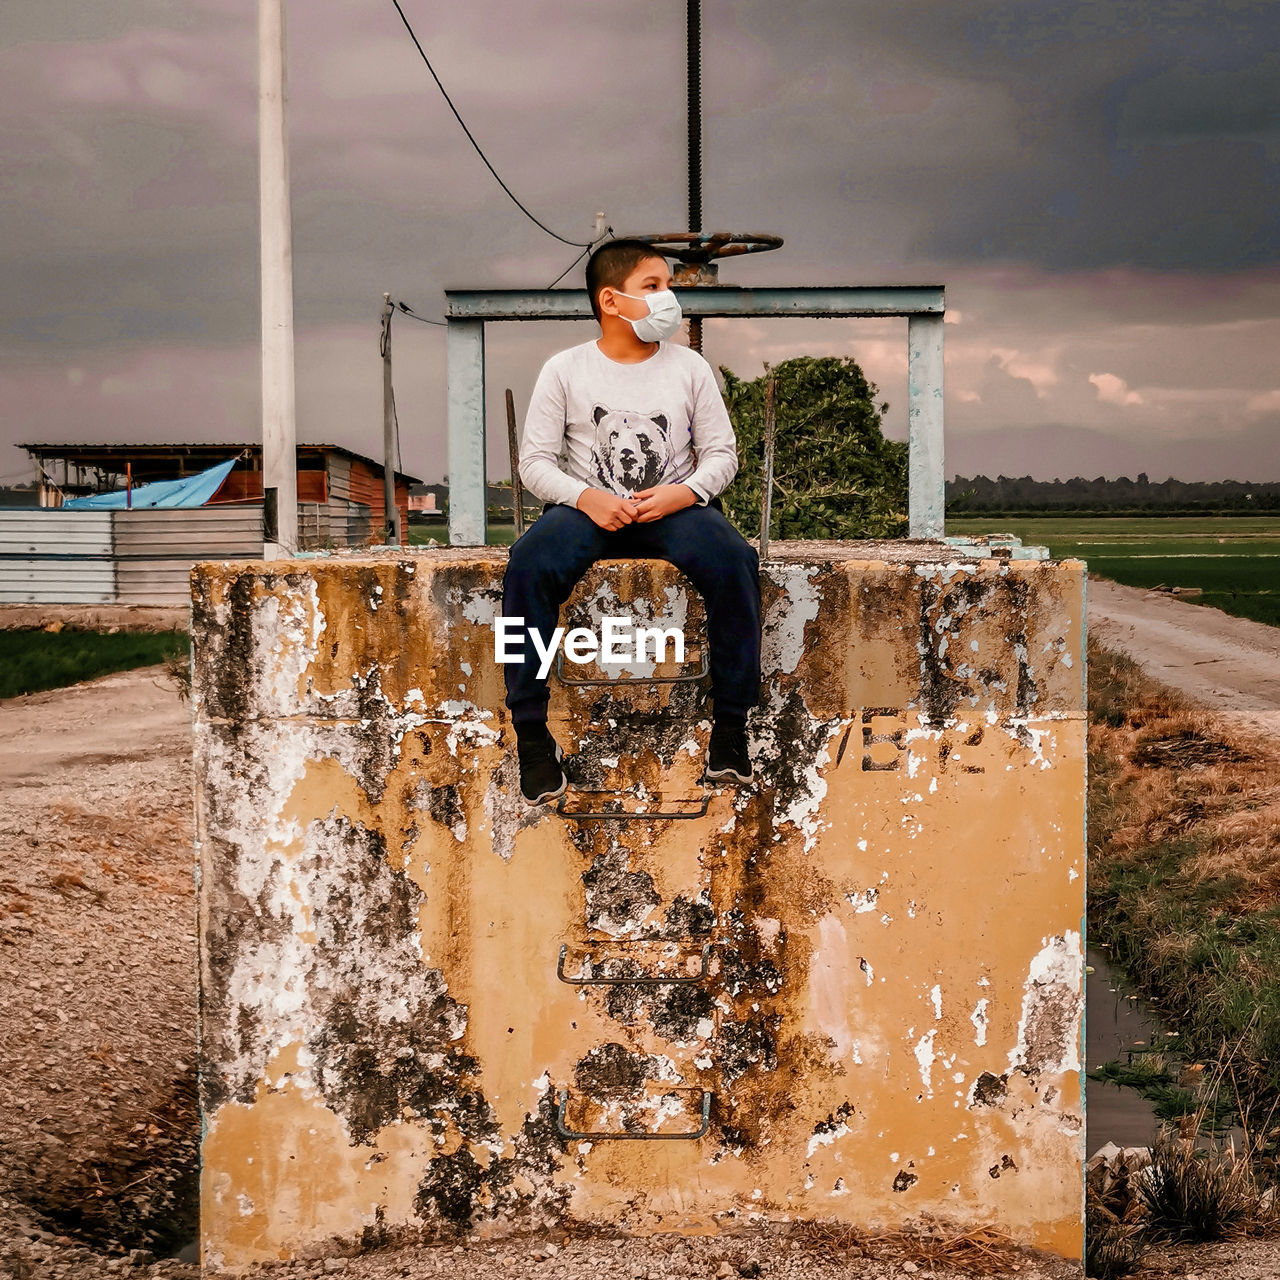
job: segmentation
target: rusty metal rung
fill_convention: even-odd
[[[711,948],[709,943],[703,946],[701,954],[701,968],[697,974],[671,977],[650,976],[646,977],[589,978],[565,976],[564,967],[569,944],[561,944],[556,974],[560,981],[574,985],[616,985],[651,986],[685,984],[701,982],[707,975]]]
[[[557,650],[554,672],[556,676],[563,684],[572,686],[599,685],[658,684],[690,682],[696,682],[709,674],[709,649],[703,645],[699,667],[696,672],[686,672],[672,676],[647,676],[584,678],[567,677],[564,672],[564,652],[562,648]]]
[[[557,801],[555,812],[561,816],[581,821],[586,820],[683,820],[696,819],[706,815],[712,794],[706,791],[699,797],[673,800],[669,803],[698,806],[687,810],[636,810],[572,809],[565,807],[571,796],[582,797],[612,797],[618,799],[626,797],[635,798],[628,792],[603,789],[566,791]]]
[[[560,1095],[555,1124],[556,1133],[563,1138],[573,1140],[696,1140],[706,1135],[709,1130],[712,1095],[709,1090],[702,1090],[702,1117],[700,1126],[697,1130],[678,1133],[583,1132],[569,1130],[564,1124],[570,1095],[566,1092]]]

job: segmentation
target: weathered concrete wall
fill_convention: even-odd
[[[765,571],[764,701],[753,724],[758,783],[712,792],[702,814],[705,684],[552,685],[552,729],[577,766],[566,807],[621,819],[524,809],[491,631],[506,553],[493,549],[196,566],[193,577],[201,954],[202,1230],[206,1261],[225,1266],[294,1255],[333,1237],[371,1242],[406,1231],[501,1230],[534,1222],[610,1222],[632,1231],[724,1231],[759,1218],[836,1218],[872,1230],[920,1222],[993,1223],[1017,1238],[1075,1258],[1082,1252],[1084,791],[1083,570],[1077,562],[948,561],[938,544],[786,544]],[[565,608],[579,626],[608,613],[664,617],[701,635],[701,603],[669,564],[646,561],[597,565]],[[660,1141],[566,1137],[560,1133],[697,1134],[707,1109],[706,1135]]]

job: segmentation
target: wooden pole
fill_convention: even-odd
[[[775,399],[775,375],[770,369],[765,387],[764,456],[764,468],[759,558],[763,562],[768,556],[774,462],[774,455],[776,428]]]
[[[384,469],[384,518],[387,544],[399,545],[402,541],[398,508],[395,501],[395,417],[392,376],[391,339],[391,323],[393,308],[388,292],[383,294],[381,349],[383,368]]]
[[[523,488],[519,472],[518,442],[515,407],[512,389],[507,388],[505,392],[509,451],[512,479],[515,531],[516,539],[524,535]]]

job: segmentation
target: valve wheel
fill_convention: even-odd
[[[674,258],[683,263],[700,264],[708,263],[715,259],[769,251],[779,248],[783,243],[782,237],[770,234],[718,232],[711,233],[695,232],[683,232],[652,235],[639,235],[634,238],[650,243],[665,256]]]

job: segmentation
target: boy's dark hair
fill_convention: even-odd
[[[593,312],[597,321],[602,320],[598,300],[598,292],[604,287],[621,288],[627,278],[643,260],[654,258],[665,259],[664,255],[647,242],[633,239],[616,239],[607,242],[596,249],[588,260],[586,268],[586,286]]]

